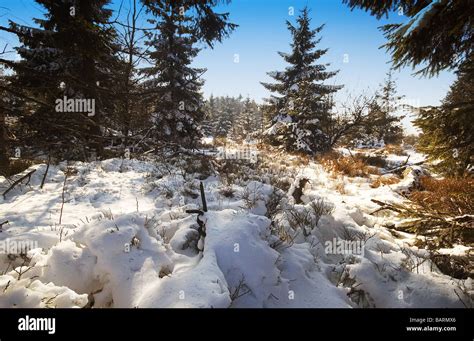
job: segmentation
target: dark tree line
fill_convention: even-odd
[[[85,160],[92,156],[102,157],[107,155],[104,148],[118,143],[125,149],[136,146],[137,142],[149,136],[157,143],[170,143],[178,141],[186,147],[191,147],[199,141],[200,134],[198,126],[203,118],[200,77],[203,70],[191,68],[190,64],[198,52],[196,43],[205,42],[210,46],[226,37],[237,26],[229,22],[227,13],[216,13],[213,8],[223,1],[215,0],[200,1],[194,0],[129,0],[129,12],[121,17],[108,8],[110,0],[35,0],[46,12],[44,18],[36,18],[32,27],[9,21],[9,25],[0,29],[16,36],[20,43],[15,49],[20,58],[17,62],[0,55],[0,62],[6,70],[1,79],[0,88],[3,95],[0,109],[1,141],[0,157],[3,173],[8,167],[8,158],[14,147],[21,147],[23,153],[35,156],[49,154],[59,158]],[[140,27],[139,17],[145,13],[149,20],[147,27]],[[5,117],[14,118],[15,125],[8,125]]]

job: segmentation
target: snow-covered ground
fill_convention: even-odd
[[[464,307],[473,280],[459,281],[441,273],[429,259],[427,251],[414,246],[415,236],[401,233],[393,234],[386,226],[396,219],[389,213],[369,215],[379,207],[370,200],[395,201],[403,200],[395,191],[409,187],[415,176],[410,171],[400,183],[372,188],[368,178],[331,176],[316,162],[300,163],[294,156],[267,155],[267,161],[252,164],[253,174],[245,172],[232,181],[222,171],[203,180],[209,210],[202,219],[206,221],[206,235],[201,253],[196,215],[184,212],[201,206],[198,175],[184,172],[177,167],[152,161],[112,159],[99,162],[61,164],[50,167],[44,187],[39,189],[47,165],[35,165],[24,173],[36,168],[28,185],[18,186],[0,200],[0,223],[6,220],[0,235],[0,307],[337,307]],[[308,179],[299,205],[291,195],[302,178]],[[272,180],[287,181],[290,186],[288,191],[275,190]],[[445,249],[444,253],[466,254],[469,248],[458,245],[453,250]],[[64,179],[67,166],[70,173],[64,186],[64,202],[60,224]],[[10,184],[6,179],[0,178],[1,193]],[[405,161],[406,157],[388,156],[393,163]],[[420,155],[412,155],[410,162],[419,161]],[[22,254],[19,245],[29,249],[27,254]],[[302,220],[305,225],[302,229],[295,228]]]

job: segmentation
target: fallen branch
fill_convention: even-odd
[[[382,173],[382,175],[390,174],[395,173],[401,173],[408,167],[412,166],[416,166],[424,164],[425,161],[422,161],[411,164],[407,164],[408,160],[408,158],[404,164],[388,170]]]
[[[37,170],[32,170],[23,176],[13,182],[11,186],[5,191],[2,193],[4,200],[5,198],[7,193],[9,193],[14,187],[20,183],[26,178],[28,178],[28,182],[26,184],[27,186],[31,179],[31,175]]]
[[[200,182],[200,189],[203,208],[202,210],[193,209],[187,210],[186,209],[186,213],[194,214],[198,214],[197,219],[197,223],[199,227],[198,230],[199,235],[202,242],[203,247],[200,251],[204,251],[204,240],[206,236],[206,228],[205,221],[200,219],[200,217],[204,215],[205,212],[207,212],[207,204],[204,191],[204,186],[202,182]]]
[[[396,229],[405,232],[414,233],[428,237],[439,246],[445,246],[452,247],[454,242],[472,243],[472,232],[474,229],[474,215],[470,214],[466,214],[456,215],[451,212],[441,212],[426,206],[422,203],[409,200],[403,203],[387,203],[373,199],[370,200],[381,207],[370,214],[372,215],[379,211],[387,209],[396,212],[398,217],[403,220],[398,224]]]
[[[380,206],[382,206],[369,214],[372,215],[380,211],[385,210],[390,210],[399,213],[401,213],[401,211],[393,206],[393,205],[375,199],[371,199],[371,201]]]
[[[204,190],[204,186],[201,180],[200,185],[200,191],[202,202],[203,211],[206,212],[207,212],[207,204]]]

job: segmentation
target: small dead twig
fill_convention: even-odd
[[[239,298],[251,292],[251,291],[247,286],[245,283],[245,279],[243,275],[242,274],[242,278],[239,281],[239,282],[233,291],[230,296],[231,301],[234,301]],[[242,289],[246,288],[244,289],[247,289],[243,292],[241,292]]]
[[[6,285],[3,291],[5,293],[9,286],[10,286],[11,280],[9,280]]]
[[[356,161],[356,160],[353,155],[350,149],[349,148],[345,148],[348,150],[350,156],[355,163]]]
[[[7,220],[0,223],[0,232],[2,232],[2,229],[4,224],[8,224],[10,222]]]
[[[52,156],[48,155],[48,160],[46,169],[43,177],[41,183],[40,188],[42,189],[44,185],[49,169],[50,165],[51,157]]]
[[[23,274],[24,274],[33,268],[34,267],[28,266],[27,266],[23,265],[27,262],[26,261],[19,267],[20,269],[21,270],[14,269],[12,270],[18,274],[18,276],[17,280],[20,280]],[[25,266],[26,268],[26,270],[24,271],[22,271],[22,268]]]
[[[68,167],[64,172],[65,177],[64,178],[63,186],[62,191],[62,202],[60,211],[59,224],[60,225],[61,225],[63,210],[64,205],[65,201],[65,193],[66,183],[69,175],[75,174],[74,173],[73,169]]]

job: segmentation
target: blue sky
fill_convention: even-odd
[[[312,25],[326,24],[322,34],[321,48],[330,48],[320,62],[331,63],[330,70],[341,70],[329,83],[345,85],[344,89],[339,92],[338,99],[342,101],[348,93],[355,95],[363,91],[374,91],[383,80],[389,67],[390,57],[380,46],[384,44],[385,39],[378,27],[389,22],[402,22],[408,19],[395,13],[388,19],[379,20],[360,10],[351,11],[341,0],[234,0],[229,5],[219,6],[218,10],[230,12],[231,21],[239,25],[232,35],[220,44],[216,44],[214,49],[205,48],[195,60],[194,66],[208,68],[203,77],[206,81],[203,90],[206,95],[249,95],[259,102],[270,94],[259,83],[272,81],[265,72],[282,69],[287,65],[276,51],[290,52],[290,36],[285,23],[286,19],[294,22],[300,10],[306,5],[311,9]],[[436,105],[444,97],[455,77],[452,72],[444,72],[435,78],[422,78],[414,75],[410,67],[394,73],[398,85],[399,93],[406,96],[406,102],[422,105]],[[31,18],[40,16],[41,7],[32,0],[2,0],[0,7],[0,24],[5,24],[8,18],[20,23],[31,23]],[[4,39],[13,46],[16,42],[10,35],[0,32],[0,44]],[[114,0],[111,7],[117,9],[118,0]],[[345,53],[348,57],[348,63],[343,62]],[[295,15],[290,15],[292,7]]]
[[[356,94],[365,90],[375,90],[383,80],[390,66],[390,58],[384,49],[379,48],[386,40],[378,27],[389,22],[401,22],[407,18],[394,14],[389,20],[379,20],[360,10],[351,11],[341,0],[235,0],[225,8],[230,12],[232,21],[240,25],[232,36],[212,50],[208,49],[202,51],[194,63],[209,68],[205,75],[206,83],[204,89],[206,93],[235,95],[241,93],[258,99],[268,96],[268,92],[260,85],[259,81],[272,81],[265,72],[275,70],[282,70],[286,65],[282,58],[278,55],[277,51],[289,52],[290,35],[285,24],[286,19],[294,22],[299,9],[307,5],[311,10],[312,23],[313,27],[325,24],[322,34],[321,48],[329,48],[328,53],[320,60],[331,64],[330,69],[340,70],[338,74],[331,82],[345,85],[339,97],[345,97],[346,93]],[[437,104],[445,95],[455,77],[451,72],[444,72],[436,78],[421,78],[413,75],[410,67],[394,74],[397,80],[400,94],[404,94],[408,101],[422,105]],[[289,15],[289,7],[295,8],[295,16]],[[348,54],[349,62],[344,64],[344,54]],[[235,53],[239,55],[239,63],[234,62]]]

